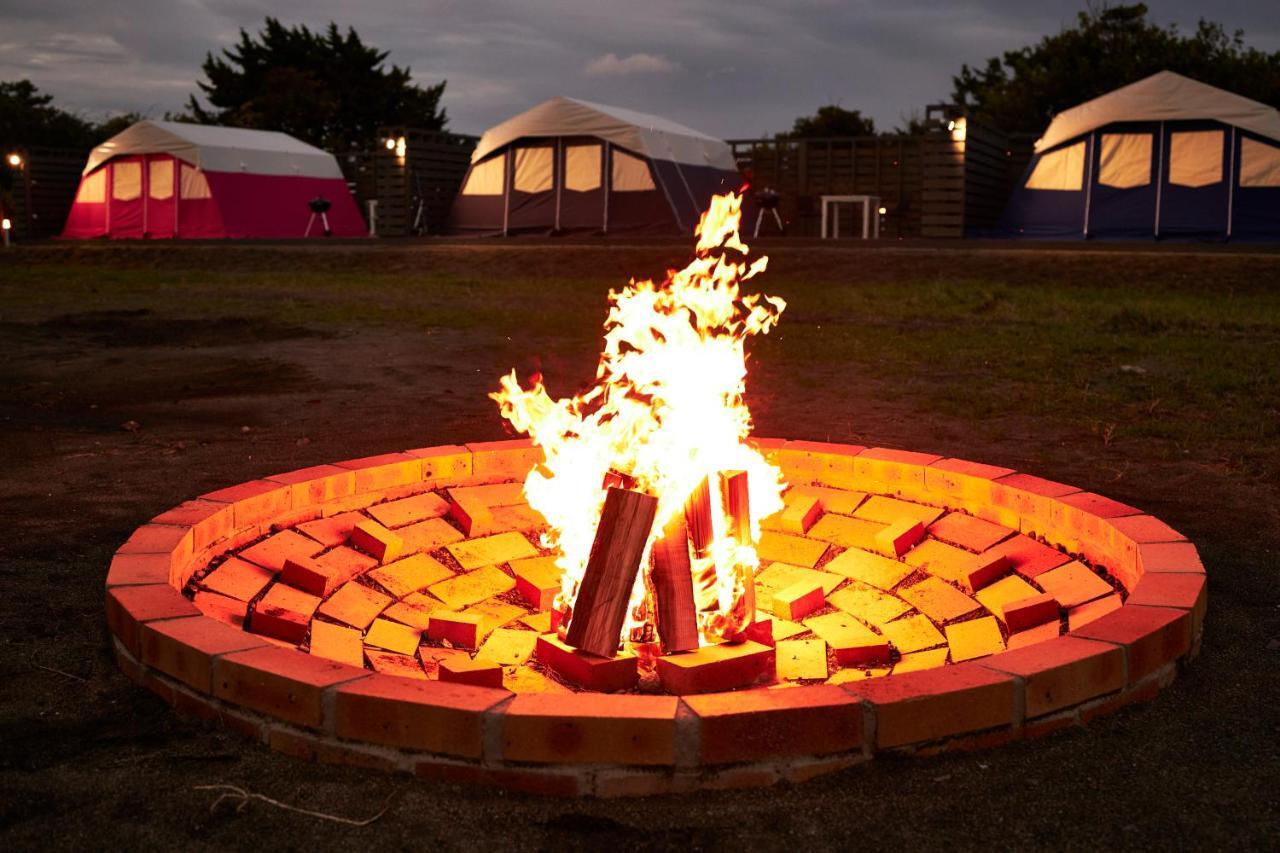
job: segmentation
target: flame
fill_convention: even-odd
[[[610,291],[603,349],[594,385],[576,397],[552,399],[537,375],[528,389],[522,388],[514,370],[500,380],[500,390],[489,395],[499,403],[502,415],[543,449],[546,462],[529,473],[524,486],[527,499],[549,522],[542,544],[558,551],[557,563],[564,573],[556,608],[570,615],[593,543],[605,498],[604,479],[613,471],[631,479],[634,488],[658,497],[658,510],[641,566],[649,566],[649,552],[666,523],[679,512],[705,477],[715,486],[721,471],[747,470],[752,542],[740,542],[728,534],[729,525],[719,501],[713,500],[712,526],[715,536],[709,558],[695,559],[693,569],[704,639],[718,639],[750,622],[754,615],[740,612],[745,588],[759,564],[754,545],[760,520],[782,508],[782,473],[746,442],[753,423],[744,399],[746,372],[744,344],[748,337],[769,332],[786,306],[780,297],[740,293],[741,284],[764,271],[768,259],[762,256],[747,266],[748,247],[740,241],[741,196],[732,193],[714,197],[697,226],[696,256],[684,269],[670,272],[663,283],[633,280],[621,291]],[[652,639],[644,627],[652,608],[646,606],[645,571],[640,571],[621,639]]]

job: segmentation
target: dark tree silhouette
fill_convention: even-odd
[[[859,110],[847,110],[835,104],[819,107],[815,115],[796,118],[791,131],[778,135],[783,138],[804,138],[870,136],[876,134],[873,118],[862,116]]]

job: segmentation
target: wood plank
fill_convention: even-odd
[[[657,630],[664,652],[688,651],[698,647],[699,639],[691,570],[687,523],[681,515],[675,515],[664,528],[662,537],[656,542],[653,551],[653,567],[650,578],[654,592]]]

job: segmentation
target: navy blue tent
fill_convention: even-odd
[[[1001,230],[1012,236],[1045,239],[1187,239],[1280,241],[1280,112],[1268,106],[1166,71],[1060,113],[1035,145],[1036,152],[1005,210]]]

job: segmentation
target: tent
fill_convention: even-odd
[[[83,170],[80,184],[62,235],[69,238],[302,238],[310,220],[309,200],[321,195],[332,203],[327,216],[334,236],[361,236],[367,231],[334,156],[283,133],[173,122],[145,120],[135,124],[93,149]],[[322,233],[318,222],[311,234]]]
[[[450,213],[449,228],[453,233],[498,234],[584,232],[607,233],[690,233],[713,194],[739,189],[743,182],[730,147],[722,141],[657,116],[557,96],[486,131],[472,154],[471,165]]]
[[[1035,154],[1006,208],[1001,229],[1016,236],[1043,238],[1115,238],[1280,240],[1280,113],[1276,109],[1166,70],[1058,114],[1035,145]]]

